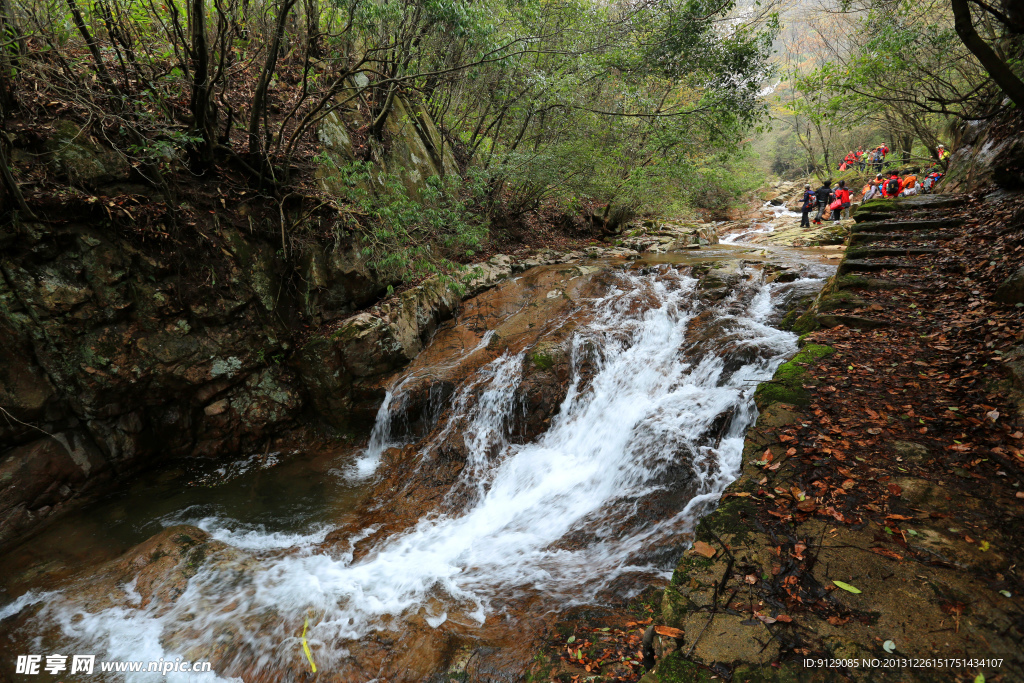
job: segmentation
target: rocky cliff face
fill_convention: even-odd
[[[283,204],[276,209],[244,196],[203,209],[185,202],[174,208],[116,153],[70,119],[14,136],[14,164],[60,179],[65,191],[46,194],[48,205],[36,220],[15,222],[0,229],[0,547],[91,493],[101,491],[116,479],[165,458],[262,450],[270,437],[294,427],[308,405],[334,425],[358,430],[375,409],[375,391],[352,391],[355,383],[408,363],[436,322],[450,315],[457,298],[436,282],[406,292],[378,316],[358,315],[346,321],[330,339],[317,339],[295,354],[296,330],[347,318],[382,297],[388,283],[379,282],[363,262],[351,236],[325,228],[320,217],[305,215],[301,239],[287,247],[274,239],[280,222],[300,220]],[[400,173],[414,191],[430,173],[455,172],[455,164],[428,116],[401,99],[388,122],[389,150],[379,156],[380,167]],[[337,116],[327,121],[320,135],[329,153],[353,156],[345,121]],[[507,262],[482,267],[475,284],[479,288],[511,272]],[[185,247],[174,225],[184,222],[206,243]]]
[[[950,156],[947,174],[940,186],[940,192],[947,193],[971,192],[986,187],[995,186],[1001,189],[1013,191],[1024,189],[1024,123],[1019,112],[1011,110],[995,119],[967,121],[959,128],[954,146],[955,152]]]

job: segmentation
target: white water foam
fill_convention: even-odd
[[[170,606],[157,600],[140,609],[118,607],[90,613],[69,594],[52,599],[40,615],[57,623],[72,646],[144,659],[217,651],[220,671],[273,671],[294,658],[304,618],[310,617],[309,643],[321,668],[338,664],[349,654],[338,641],[357,638],[417,612],[433,628],[450,619],[480,622],[503,601],[519,593],[540,591],[563,604],[588,601],[626,571],[659,569],[642,560],[644,548],[681,538],[738,474],[744,433],[755,415],[750,393],[794,350],[796,337],[765,324],[772,311],[771,288],[752,279],[715,307],[711,318],[731,341],[727,353],[716,343],[692,338],[687,324],[708,307],[696,297],[696,281],[685,276],[651,277],[622,274],[618,286],[594,304],[595,319],[574,338],[572,387],[547,431],[532,444],[509,444],[506,432],[524,362],[523,355],[503,355],[469,378],[478,400],[457,402],[472,393],[462,387],[454,400],[471,455],[458,485],[473,493],[460,513],[427,515],[407,531],[378,541],[365,555],[353,560],[354,539],[343,553],[316,547],[319,531],[306,538],[281,539],[260,530],[197,520],[226,542],[251,552],[209,559]],[[659,521],[644,521],[635,514],[640,500],[672,486],[668,472],[687,468],[688,503]],[[367,477],[386,445],[391,413],[382,408],[371,450],[376,452],[359,470]],[[733,417],[717,441],[707,437],[717,418],[730,411]],[[597,370],[588,381],[581,369],[588,363]],[[566,542],[584,533],[587,543]]]
[[[749,237],[759,234],[769,234],[774,232],[774,221],[782,217],[791,217],[800,218],[802,214],[791,211],[784,205],[774,205],[769,202],[764,204],[763,208],[772,212],[773,216],[767,222],[761,221],[752,221],[750,230],[732,233],[725,236],[719,241],[724,244],[734,244],[748,241]]]
[[[311,547],[323,542],[327,534],[336,527],[325,524],[318,524],[304,533],[269,531],[261,524],[252,524],[216,516],[192,516],[188,509],[159,519],[164,527],[179,525],[190,525],[195,526],[210,534],[211,538],[245,550],[261,551],[268,550]]]

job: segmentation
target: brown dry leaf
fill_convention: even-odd
[[[696,541],[690,551],[691,553],[700,555],[707,558],[713,558],[718,551],[703,541]]]
[[[883,431],[879,428],[870,428],[866,430],[868,434],[874,435],[878,435]]]
[[[893,559],[901,561],[903,560],[903,556],[900,555],[893,551],[886,549],[878,547],[873,547],[869,549],[875,553]]]
[[[657,634],[668,637],[676,638],[680,638],[684,637],[684,630],[661,625],[658,625],[653,628]]]
[[[781,614],[775,617],[776,621],[786,623],[790,623],[794,620],[790,616]]]
[[[807,548],[806,544],[802,542],[799,542],[794,545],[794,551],[792,555],[798,560],[804,560],[803,553]]]
[[[797,509],[803,512],[812,512],[816,510],[817,506],[813,500],[807,499],[797,504]]]
[[[842,618],[835,616],[830,616],[827,620],[831,625],[836,626],[840,626],[848,622],[850,618]]]
[[[842,482],[841,486],[845,490],[851,490],[856,484],[855,480],[851,479],[847,479]]]
[[[757,579],[756,575],[750,574],[745,575],[744,579],[747,584],[753,585],[757,583]]]
[[[787,457],[788,456],[792,456],[796,454],[797,450],[794,448],[789,448],[786,452]]]
[[[889,483],[887,487],[890,493],[895,496],[899,496],[902,492],[902,488],[898,485],[894,483]]]

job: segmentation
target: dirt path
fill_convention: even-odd
[[[1024,261],[1024,198],[1010,197],[998,202],[963,196],[872,203],[860,208],[851,231],[851,246],[836,277],[797,325],[807,331],[801,352],[757,390],[760,418],[746,438],[742,476],[728,489],[718,510],[699,524],[695,545],[680,562],[652,617],[659,633],[651,633],[657,666],[641,679],[645,683],[716,680],[753,681],[1024,681],[1024,582],[1019,565],[1024,544],[1024,436],[1021,395],[1024,348],[1022,289],[1011,277]],[[592,680],[597,671],[562,664],[564,680]],[[639,626],[626,633],[640,657]]]

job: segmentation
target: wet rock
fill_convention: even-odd
[[[86,434],[80,431],[67,431],[9,450],[0,457],[0,544],[10,541],[42,519],[59,509],[70,499],[108,473],[108,463]]]

